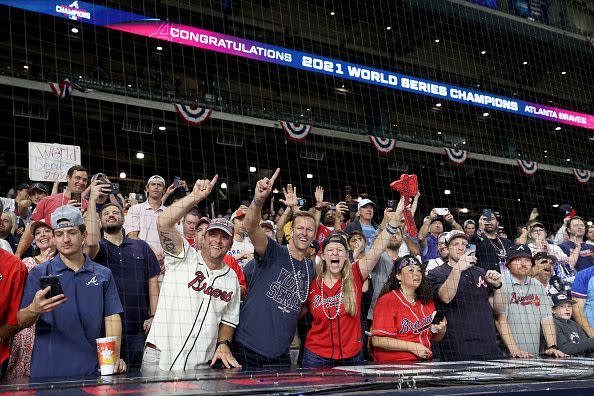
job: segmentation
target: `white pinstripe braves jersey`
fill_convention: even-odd
[[[160,292],[157,310],[147,340],[161,350],[159,368],[163,370],[181,370],[192,369],[203,366],[211,360],[215,351],[219,325],[221,322],[233,327],[238,324],[239,318],[240,290],[236,273],[226,265],[217,270],[209,270],[201,255],[184,240],[184,251],[178,256],[165,255],[166,270]]]

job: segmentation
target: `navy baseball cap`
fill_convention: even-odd
[[[23,189],[29,189],[30,187],[31,186],[27,183],[21,183],[17,185],[15,191],[19,191]]]
[[[48,191],[47,186],[42,183],[36,182],[31,185],[29,190],[31,191],[36,190],[40,191],[46,194],[48,194]]]
[[[215,218],[210,221],[210,224],[208,228],[207,227],[207,232],[211,230],[218,229],[224,232],[230,236],[232,237],[234,228],[232,222],[224,218]]]
[[[516,244],[509,248],[508,252],[507,261],[508,265],[513,259],[520,257],[529,257],[534,265],[534,259],[532,255],[532,253],[528,245],[524,244]]]
[[[569,303],[573,305],[577,303],[576,301],[569,297],[564,293],[560,293],[556,294],[551,294],[551,299],[553,303],[553,308],[558,306],[564,303]]]

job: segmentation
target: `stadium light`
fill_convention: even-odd
[[[555,128],[555,131],[558,131],[562,129],[562,127],[558,126]]]
[[[145,153],[139,152],[136,153],[136,158],[139,159],[144,159],[145,155],[143,154]]]
[[[444,190],[444,192],[445,195],[450,195],[451,193],[452,192],[448,189]]]
[[[386,29],[387,31],[388,29],[388,31],[392,29],[392,27],[391,26],[387,26]]]
[[[223,182],[222,182],[220,187],[222,188],[220,189],[227,189],[227,183]]]
[[[313,174],[308,173],[306,176],[307,179],[312,179],[313,178]]]
[[[28,71],[29,67],[28,65],[24,65],[23,67],[26,71],[27,69]]]
[[[125,179],[127,176],[125,172],[120,172],[119,177],[121,179]]]
[[[163,47],[162,46],[158,46],[155,48],[159,51],[162,51],[163,49]]]
[[[458,210],[462,213],[468,213],[469,211],[469,209],[467,208],[462,208]]]
[[[435,43],[439,43],[440,41],[440,39],[435,39],[434,41]]]
[[[435,107],[440,107],[443,105],[441,103],[437,103],[436,102]]]
[[[490,114],[491,113],[485,112],[481,115],[483,115],[483,117],[488,117]]]
[[[71,32],[75,34],[79,33],[79,29],[75,27],[73,27],[72,29],[71,27]]]
[[[528,61],[525,61],[521,64],[526,65],[528,64]]]
[[[166,131],[166,127],[164,126],[160,126],[157,128],[161,131]]]
[[[562,75],[566,75],[568,73],[566,71],[562,71],[561,73]]]
[[[333,11],[329,13],[331,14],[329,15],[334,16],[335,14],[335,12]]]
[[[256,172],[257,168],[256,170],[256,167],[251,166],[250,168],[249,166],[249,172],[253,173]]]
[[[486,52],[484,49],[482,52],[481,50],[481,55],[485,55],[486,53]]]
[[[559,206],[559,204],[553,204],[553,206],[552,204],[553,208],[558,208]]]

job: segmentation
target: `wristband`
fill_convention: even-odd
[[[263,204],[258,204],[256,200],[256,199],[255,195],[252,201],[252,202],[257,208],[261,210],[263,208]]]
[[[503,283],[502,281],[500,285],[496,287],[492,285],[492,287],[494,290],[498,290],[502,288],[503,284]]]
[[[557,345],[555,344],[552,345],[546,348],[549,349],[558,349]]]
[[[224,344],[228,346],[231,349],[232,344],[230,340],[218,340],[216,344],[216,348],[214,349],[217,349],[220,345]]]
[[[397,227],[392,226],[391,224],[387,223],[385,228],[387,232],[391,235],[394,235],[396,233]]]

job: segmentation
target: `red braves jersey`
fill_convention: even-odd
[[[28,272],[24,264],[14,255],[0,248],[0,321],[3,325],[18,326],[17,313],[19,309],[24,287]],[[0,339],[0,364],[10,357],[9,339]]]
[[[430,349],[430,340],[431,336],[430,327],[432,319],[432,314],[435,310],[433,300],[426,304],[417,301],[413,304],[409,303],[403,295],[401,291],[392,290],[379,298],[374,309],[372,329],[372,336],[389,337],[411,342],[420,343]],[[411,352],[403,351],[391,351],[375,347],[374,354],[375,361],[405,361],[418,360],[419,358]]]
[[[326,314],[330,317],[334,317],[340,300],[340,294],[342,279],[336,282],[332,289],[324,285],[324,296],[322,302],[321,291],[321,280],[317,277],[312,281],[308,297],[309,311],[314,318],[312,326],[307,335],[305,346],[308,350],[319,356],[330,359],[344,359],[352,357],[358,354],[362,347],[361,319],[360,320],[363,279],[357,260],[352,266],[354,280],[357,308],[355,316],[348,315],[344,309],[344,297],[340,306],[340,314],[334,319],[329,319]]]

